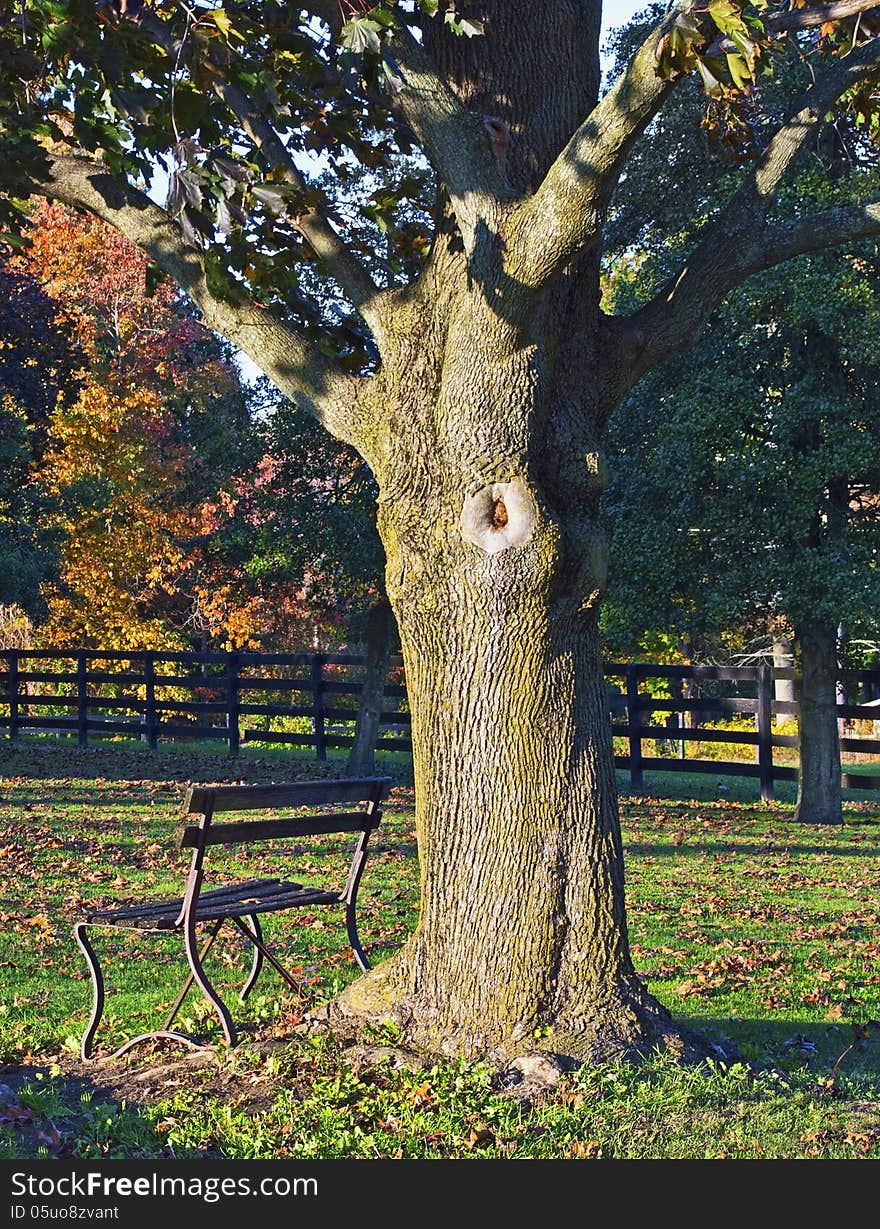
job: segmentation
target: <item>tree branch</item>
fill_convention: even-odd
[[[531,289],[538,288],[600,236],[607,207],[630,147],[659,111],[679,79],[662,79],[657,72],[658,47],[678,13],[673,11],[649,34],[611,89],[602,98],[551,167],[537,192],[523,203],[512,221],[508,244],[510,266],[518,280]]]
[[[551,167],[538,191],[523,204],[514,222],[508,244],[510,269],[528,288],[537,288],[549,281],[555,273],[599,239],[608,205],[632,144],[661,109],[683,73],[672,79],[659,77],[657,67],[660,44],[681,11],[674,8],[649,35],[609,92],[602,98]],[[771,34],[803,29],[880,8],[880,0],[835,0],[833,4],[771,15],[765,18],[765,27]],[[705,31],[715,30],[706,10],[693,5],[692,12]]]
[[[761,267],[766,268],[797,256],[839,245],[843,243],[880,235],[880,199],[863,204],[847,206],[800,218],[768,228],[765,234],[765,246],[769,259]]]
[[[773,136],[761,160],[724,210],[703,230],[696,247],[683,266],[653,299],[625,321],[629,342],[632,382],[671,353],[689,345],[730,289],[755,272],[796,255],[850,239],[876,233],[876,205],[836,210],[786,225],[766,222],[780,183],[813,131],[842,93],[880,66],[880,36],[842,58],[813,84],[795,104],[793,111]],[[781,245],[776,256],[775,242]]]
[[[46,174],[34,190],[47,197],[92,213],[112,225],[167,272],[201,310],[206,325],[226,337],[248,355],[281,390],[320,421],[332,434],[357,446],[361,443],[356,392],[358,381],[339,372],[332,363],[249,296],[245,296],[240,285],[230,278],[230,301],[217,297],[208,287],[199,255],[187,245],[166,213],[143,192],[114,178],[100,163],[70,155],[50,156]]]
[[[813,8],[794,9],[769,16],[765,20],[765,28],[775,33],[797,31],[815,27],[826,23],[840,21],[880,7],[880,0],[836,0],[832,3]]]
[[[493,155],[483,117],[469,111],[437,72],[423,48],[405,26],[394,28],[386,45],[393,68],[403,83],[395,102],[447,190],[467,252],[472,249],[478,221],[490,211],[494,201],[512,198],[514,194]]]
[[[330,276],[334,278],[345,294],[372,327],[373,322],[369,304],[379,290],[367,271],[345,244],[330,222],[326,206],[319,205],[303,212],[294,219],[294,225],[306,239]],[[238,120],[253,143],[262,153],[269,169],[280,171],[286,182],[305,194],[309,187],[283,141],[273,126],[240,88],[226,81],[221,66],[213,66],[212,88]],[[173,57],[178,55],[179,41],[171,30],[152,10],[141,8],[133,19],[161,47]]]

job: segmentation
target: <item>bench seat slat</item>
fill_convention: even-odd
[[[244,908],[228,903],[205,909],[204,914],[200,906],[196,912],[196,920],[208,920],[284,910],[300,906],[339,903],[341,896],[340,892],[304,888],[299,891],[252,902],[248,901]]]
[[[340,892],[306,887],[296,882],[275,880],[251,881],[200,895],[195,912],[195,920],[202,921],[280,910],[310,904],[337,903],[341,898]],[[96,911],[87,915],[87,921],[92,923],[138,929],[174,929],[183,904],[183,897],[133,907]]]
[[[180,910],[184,897],[174,899],[164,899],[160,901],[147,901],[138,905],[114,907],[109,909],[94,911],[86,916],[89,921],[111,916],[122,921],[128,917],[137,917],[146,916],[152,913],[163,913],[173,908]],[[279,879],[255,879],[247,881],[238,882],[207,892],[201,892],[199,899],[203,902],[215,902],[229,898],[239,899],[241,893],[254,889],[280,883]]]

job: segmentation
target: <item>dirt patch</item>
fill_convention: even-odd
[[[137,1057],[114,1060],[106,1058],[84,1063],[68,1054],[48,1056],[19,1064],[0,1067],[0,1126],[12,1131],[20,1155],[34,1157],[42,1155],[57,1159],[78,1155],[78,1142],[89,1139],[88,1113],[105,1106],[119,1113],[157,1104],[190,1092],[202,1098],[234,1103],[236,1110],[254,1117],[269,1110],[276,1098],[280,1079],[287,1090],[311,1086],[310,1059],[296,1042],[268,1041],[240,1048],[236,1052],[205,1050],[181,1053],[166,1046],[143,1047]],[[284,1075],[280,1077],[277,1064],[267,1065],[267,1059],[273,1055],[283,1060]],[[170,1157],[174,1155],[156,1139],[157,1147]]]

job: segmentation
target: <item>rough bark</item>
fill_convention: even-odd
[[[395,630],[394,616],[387,599],[381,598],[372,605],[368,614],[364,648],[365,666],[354,739],[348,759],[347,770],[350,776],[371,775],[375,770],[375,752],[378,736],[385,688],[393,646]]]
[[[493,288],[470,279],[460,248],[439,246],[419,286],[390,302],[386,336],[398,340],[375,385],[377,430],[370,453],[380,490],[378,522],[387,557],[386,587],[400,632],[410,697],[422,890],[419,929],[402,951],[353,984],[333,1008],[334,1019],[394,1019],[412,1045],[438,1053],[507,1057],[537,1049],[593,1060],[679,1040],[668,1013],[647,994],[633,969],[627,941],[623,867],[610,729],[596,620],[605,574],[605,551],[596,516],[605,475],[598,434],[605,415],[599,355],[566,348],[570,295],[547,295],[525,331],[492,310]],[[569,291],[588,302],[583,286]]]
[[[803,623],[797,630],[797,649],[801,678],[799,690],[798,713],[800,744],[800,762],[795,820],[807,823],[842,823],[840,747],[836,708],[837,700],[837,635],[835,626],[817,621]]]
[[[558,0],[553,5],[523,3],[519,0],[483,0],[479,16],[485,20],[485,35],[470,40],[456,37],[441,22],[427,24],[425,44],[436,66],[466,106],[481,116],[499,119],[507,126],[511,137],[505,168],[512,186],[522,191],[533,190],[593,106],[599,91],[600,69],[598,52],[601,4],[579,0]]]
[[[330,1010],[334,1020],[395,1020],[411,1044],[435,1053],[508,1058],[534,1049],[594,1060],[682,1041],[665,1009],[647,994],[632,966],[627,937],[623,865],[610,730],[596,619],[605,576],[605,549],[596,516],[606,478],[600,443],[617,356],[603,344],[595,262],[585,258],[536,291],[522,312],[519,288],[498,254],[498,237],[507,234],[518,204],[498,199],[466,251],[452,226],[441,229],[428,266],[415,286],[385,297],[383,369],[373,384],[375,432],[364,444],[380,488],[378,523],[387,558],[386,587],[400,632],[411,705],[421,889],[419,928],[401,952],[355,982]],[[530,185],[552,164],[596,97],[595,29],[599,6],[566,3],[541,12],[540,48],[516,23],[536,21],[534,5],[489,3],[492,34],[471,43],[441,34],[427,42],[442,72],[467,104],[510,124],[507,174],[518,185]],[[570,71],[545,73],[548,46],[568,49]],[[580,56],[577,17],[588,18],[585,55]]]

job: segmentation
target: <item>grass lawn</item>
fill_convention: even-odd
[[[302,979],[302,994],[290,993],[269,969],[245,1007],[229,996],[243,1044],[203,1065],[186,1065],[180,1047],[138,1052],[115,1064],[80,1065],[76,1051],[91,999],[86,967],[69,931],[86,907],[149,895],[179,894],[187,862],[174,847],[178,805],[189,781],[257,781],[333,773],[303,755],[247,749],[233,762],[222,755],[108,745],[80,751],[63,741],[36,740],[0,750],[0,1157],[171,1157],[880,1158],[880,804],[851,798],[840,830],[792,824],[790,802],[761,805],[749,800],[755,782],[656,774],[637,798],[621,783],[631,938],[636,966],[658,998],[717,1047],[717,1059],[687,1069],[656,1053],[643,1062],[580,1069],[531,1104],[511,1094],[500,1074],[481,1064],[437,1063],[414,1070],[394,1066],[393,1034],[378,1034],[374,1051],[348,1051],[326,1036],[309,1038],[293,1032],[306,1011],[356,976],[339,911],[271,917],[265,925]],[[361,937],[375,962],[394,950],[415,924],[417,861],[405,760],[387,765],[398,781],[360,893]],[[153,1026],[176,995],[184,966],[178,941],[114,932],[99,937],[110,993],[98,1044],[106,1048]],[[346,866],[347,837],[300,846],[296,877],[324,882]],[[245,952],[230,938],[211,965],[222,988],[240,985],[246,974]],[[210,1035],[218,1032],[199,996],[189,997],[183,1026]],[[253,872],[254,855],[240,852],[222,868],[236,875]]]

